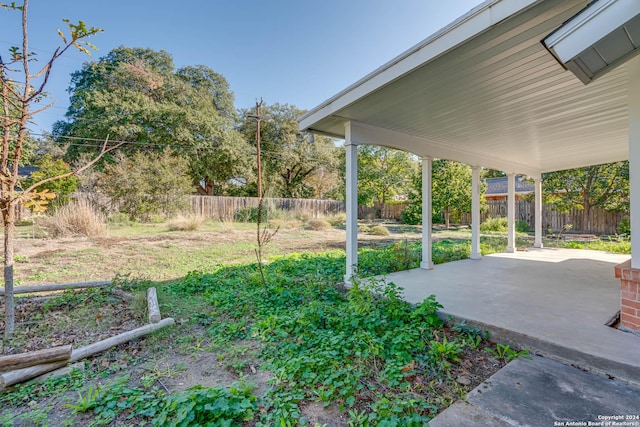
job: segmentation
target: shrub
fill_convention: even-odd
[[[196,215],[179,215],[179,216],[169,221],[167,225],[170,231],[194,231],[199,230],[205,221],[204,217]]]
[[[237,210],[234,214],[234,221],[241,222],[257,222],[258,216],[258,207],[245,207]],[[283,216],[281,215],[276,215],[276,210],[270,207],[264,206],[262,212],[262,222],[266,222],[271,219],[275,219],[276,216]]]
[[[628,216],[624,216],[620,221],[616,229],[617,233],[619,234],[630,235],[631,231],[630,217]]]
[[[507,218],[502,217],[498,218],[492,218],[490,217],[481,224],[480,229],[483,232],[487,232],[491,231],[496,232],[507,232],[508,222]]]
[[[186,160],[167,148],[161,152],[135,152],[129,158],[121,152],[116,154],[114,163],[107,165],[101,179],[98,182],[100,189],[118,205],[120,212],[128,214],[130,219],[135,220],[148,221],[155,216],[162,219],[173,217],[187,206],[188,202],[185,196],[192,191],[192,182],[186,172],[188,165]]]
[[[517,221],[516,222],[515,227],[517,232],[526,233],[528,233],[530,230],[530,226],[528,222],[527,221],[519,220]]]
[[[372,227],[371,228],[369,232],[369,233],[373,235],[380,236],[386,236],[391,235],[389,231],[385,226],[381,225],[376,225]]]
[[[402,222],[406,224],[414,225],[421,224],[422,220],[422,205],[418,203],[411,203],[403,210],[400,217]]]
[[[88,203],[81,201],[67,204],[56,210],[52,215],[37,218],[37,224],[44,229],[52,237],[62,237],[81,236],[96,237],[105,235],[107,231],[107,224],[105,216]]]
[[[61,159],[54,160],[48,153],[37,164],[38,170],[32,173],[24,183],[23,189],[45,179],[66,174],[71,172],[71,166]],[[79,184],[79,180],[76,176],[72,175],[62,179],[57,179],[38,186],[37,191],[48,190],[57,196],[52,202],[52,206],[57,207],[62,206],[68,202],[71,194],[78,189]]]
[[[334,227],[341,226],[345,225],[346,221],[346,214],[344,213],[339,213],[330,216],[326,218],[326,221]]]
[[[324,220],[309,220],[307,224],[307,228],[316,231],[326,230],[331,228],[331,224],[328,222]]]

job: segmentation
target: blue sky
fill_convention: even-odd
[[[56,64],[48,88],[55,106],[37,116],[35,130],[51,131],[51,123],[63,118],[68,102],[68,89],[71,73],[81,68],[83,61],[100,58],[119,45],[165,50],[173,56],[176,67],[204,64],[226,77],[234,94],[237,108],[251,107],[260,96],[267,103],[288,103],[304,109],[312,108],[433,33],[483,1],[477,0],[276,0],[269,1],[247,0],[192,0],[188,1],[114,0],[105,1],[85,0],[31,0],[29,7],[30,50],[45,58],[61,43],[55,29],[66,27],[61,19],[84,20],[88,25],[103,28],[104,32],[90,39],[99,49],[91,58],[77,51],[70,51]],[[8,47],[22,43],[18,13],[0,10],[0,53],[6,56]]]

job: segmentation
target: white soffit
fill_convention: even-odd
[[[455,22],[300,117],[300,129],[345,138],[344,123],[351,122],[359,135],[358,144],[380,145],[410,151],[420,156],[439,157],[511,172],[535,176],[545,172],[628,159],[628,92],[627,63],[585,86],[558,63],[541,42],[589,4],[588,0],[495,0],[484,3]]]
[[[610,69],[617,64],[629,59],[640,52],[640,0],[595,0],[550,35],[542,42],[562,65],[574,73],[583,83],[587,84]]]

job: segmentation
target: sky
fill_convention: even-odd
[[[103,32],[88,40],[99,48],[89,57],[76,50],[70,50],[55,64],[47,89],[55,105],[35,117],[34,132],[50,131],[53,122],[63,119],[68,106],[70,74],[80,69],[85,61],[97,60],[118,46],[149,48],[165,51],[172,55],[176,67],[203,64],[226,77],[234,94],[236,108],[251,108],[260,97],[268,104],[290,104],[306,110],[313,108],[440,29],[482,2],[478,0],[194,0],[187,1],[145,0],[30,0],[28,12],[30,50],[45,60],[62,41],[56,34],[56,29],[68,30],[62,19],[85,22],[90,26],[102,28]],[[11,46],[21,45],[20,13],[0,10],[0,54],[6,55]]]

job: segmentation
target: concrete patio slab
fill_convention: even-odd
[[[521,359],[513,361],[475,389],[469,393],[465,402],[458,402],[428,423],[430,427],[485,426],[530,426],[534,427],[555,426],[572,426],[640,425],[640,407],[638,403],[640,388],[539,357],[535,357],[531,360]],[[620,424],[609,423],[614,421]]]
[[[443,306],[442,317],[463,320],[488,330],[496,341],[517,345],[568,364],[610,375],[634,383],[640,383],[640,337],[604,325],[620,308],[620,283],[614,276],[614,266],[628,259],[629,255],[618,255],[595,251],[547,248],[484,256],[481,260],[464,260],[438,265],[432,270],[417,269],[390,274],[385,278],[404,289],[404,297],[408,302],[417,303],[433,293]]]

